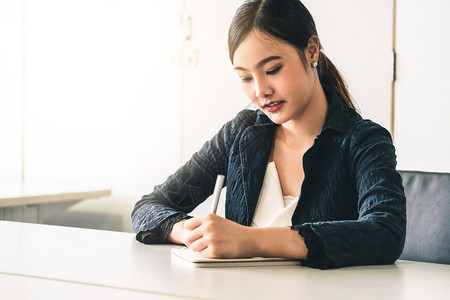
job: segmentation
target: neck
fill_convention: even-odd
[[[279,133],[279,137],[283,139],[286,142],[293,145],[297,144],[299,145],[303,145],[305,141],[312,140],[320,133],[324,125],[328,107],[328,103],[324,92],[321,86],[319,84],[314,92],[314,96],[306,108],[301,115],[294,119],[292,119],[287,122],[282,124],[278,127]]]

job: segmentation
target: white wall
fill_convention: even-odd
[[[78,187],[112,188],[112,197],[84,202],[71,208],[68,213],[48,221],[88,227],[92,225],[107,229],[131,230],[130,213],[136,201],[149,192],[179,165],[180,147],[179,124],[180,106],[180,69],[172,64],[171,51],[177,29],[177,15],[180,9],[179,1],[158,2],[142,0],[95,1],[42,0],[25,2],[25,118],[25,157],[26,181],[44,180],[56,185],[69,183]],[[0,27],[0,34],[8,39],[2,40],[1,61],[7,68],[1,71],[2,135],[8,134],[2,144],[2,173],[15,174],[20,168],[16,153],[20,143],[20,128],[16,120],[20,120],[21,60],[15,53],[21,54],[20,48],[22,12],[14,0],[2,0],[2,26],[5,21],[3,11],[9,23]],[[6,172],[3,166],[4,161],[13,166]]]
[[[248,105],[248,101],[241,90],[240,83],[229,60],[227,39],[229,26],[237,8],[243,0],[212,1],[198,0],[186,0],[186,12],[192,16],[192,38],[185,43],[187,51],[198,51],[198,66],[186,66],[184,80],[183,107],[182,161],[186,160],[217,132],[223,124],[233,118],[237,113]]]
[[[21,176],[21,156],[22,150],[21,143],[22,121],[21,115],[22,83],[22,17],[22,5],[21,1],[14,1],[0,0],[0,178],[10,180],[20,180]],[[0,190],[2,185],[0,181]]]
[[[391,126],[391,85],[393,73],[393,54],[392,49],[393,27],[393,0],[341,0],[337,1],[329,0],[304,0],[303,2],[310,11],[315,20],[318,32],[326,54],[330,58],[347,81],[350,93],[360,109],[361,115],[378,123],[390,130]]]
[[[399,169],[445,172],[450,172],[450,121],[449,117],[450,107],[450,40],[449,36],[450,22],[448,15],[450,11],[450,2],[445,0],[397,0],[397,59],[396,106],[395,141],[397,149],[398,165]]]

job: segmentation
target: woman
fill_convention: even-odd
[[[143,197],[136,205],[132,215],[133,225],[139,241],[146,243],[170,242],[185,244],[205,257],[248,257],[257,256],[297,258],[305,265],[321,268],[330,268],[348,265],[393,263],[401,254],[405,237],[405,199],[400,175],[396,171],[395,151],[389,132],[380,126],[368,120],[363,120],[357,112],[341,77],[329,59],[320,51],[321,47],[313,19],[308,11],[299,0],[251,0],[245,2],[237,11],[229,30],[229,46],[230,58],[246,95],[260,110],[243,110],[229,122],[186,163],[150,194]],[[186,215],[211,194],[218,174],[225,174],[227,190],[225,211],[226,219],[213,214],[192,218]]]

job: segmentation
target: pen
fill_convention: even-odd
[[[211,209],[211,213],[216,213],[220,196],[221,190],[223,187],[225,176],[219,174],[217,177],[214,189],[213,196],[213,200]]]

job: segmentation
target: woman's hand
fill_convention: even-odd
[[[173,225],[172,229],[167,238],[170,242],[177,244],[185,244],[187,234],[191,233],[190,232],[190,231],[184,228],[184,223],[189,219],[185,219],[178,222]]]
[[[249,257],[253,257],[249,227],[244,226],[218,216],[214,214],[209,214],[203,216],[190,219],[184,222],[184,228],[190,232],[186,236],[185,244],[189,246],[192,250],[200,253],[203,257],[214,258],[226,258]]]
[[[241,225],[213,214],[209,214],[199,217],[183,220],[175,224],[171,232],[168,237],[169,241],[180,244],[185,244],[193,250],[199,252],[203,257],[212,258],[237,258],[261,256],[262,257],[282,257],[300,259],[306,259],[308,251],[303,239],[298,232],[287,227],[254,228]]]

